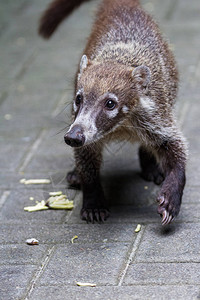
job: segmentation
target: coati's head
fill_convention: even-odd
[[[96,141],[110,133],[123,124],[123,123],[131,113],[137,104],[139,97],[146,94],[150,80],[150,71],[148,67],[144,66],[140,66],[131,68],[118,63],[109,62],[103,63],[95,63],[89,61],[86,55],[83,55],[80,65],[80,69],[77,81],[75,98],[73,104],[73,110],[74,120],[64,138],[67,144],[73,147],[80,147]]]

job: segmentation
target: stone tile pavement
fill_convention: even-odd
[[[199,116],[200,106],[199,98],[200,92],[200,0],[142,0],[144,7],[156,17],[165,36],[169,39],[177,59],[181,76],[179,98],[177,102],[177,114],[180,125],[188,140],[190,152],[187,169],[187,182],[180,214],[173,224],[164,228],[160,224],[160,218],[156,213],[155,196],[158,189],[153,185],[142,180],[139,175],[139,166],[137,156],[137,145],[133,146],[121,144],[111,145],[105,152],[105,156],[102,177],[106,193],[111,205],[112,216],[105,224],[86,224],[79,219],[79,212],[81,204],[81,193],[66,187],[65,173],[73,167],[73,157],[71,149],[64,144],[63,135],[69,123],[70,103],[73,93],[73,77],[90,29],[95,11],[99,1],[92,1],[83,5],[65,21],[50,41],[43,41],[37,35],[37,25],[39,17],[49,0],[14,0],[0,2],[0,176],[0,300],[21,299],[160,299],[200,299],[200,186],[199,182],[200,166],[200,120]],[[76,202],[73,211],[58,211],[52,210],[29,213],[23,210],[24,206],[33,204],[29,199],[32,195],[38,202],[47,196],[49,191],[61,190]],[[50,178],[52,183],[47,186],[26,186],[18,182],[22,178]],[[36,237],[40,242],[38,246],[26,246],[26,238]],[[96,283],[96,287],[76,287],[76,281]],[[143,226],[139,233],[134,232],[138,222]],[[71,240],[76,234],[78,237],[72,245]]]

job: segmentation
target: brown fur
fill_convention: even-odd
[[[161,189],[157,199],[159,203],[158,212],[162,217],[162,224],[169,224],[179,212],[185,179],[186,148],[184,139],[178,128],[174,117],[173,106],[177,94],[178,84],[178,74],[174,58],[167,44],[163,39],[157,25],[152,19],[141,7],[138,0],[104,0],[100,7],[80,64],[75,85],[75,100],[73,106],[73,122],[65,137],[66,143],[75,146],[76,170],[68,176],[69,182],[74,183],[74,177],[81,184],[83,192],[83,207],[81,211],[82,219],[93,222],[106,219],[109,215],[103,191],[100,182],[99,173],[102,157],[102,150],[104,145],[111,140],[124,139],[132,142],[139,141],[141,145],[139,153],[143,177],[158,184],[163,181]],[[42,27],[44,29],[43,36],[53,31],[45,28],[51,15],[61,1],[57,1],[50,5],[53,9],[46,12]],[[76,6],[73,1],[69,1],[72,6],[65,11],[65,16]],[[114,107],[107,106],[108,102]]]

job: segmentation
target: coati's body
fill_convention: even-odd
[[[83,207],[81,211],[82,218],[89,221],[106,219],[109,215],[106,202],[99,178],[99,171],[101,163],[103,146],[111,140],[122,139],[132,141],[139,141],[141,145],[139,152],[140,162],[144,178],[159,184],[163,181],[161,189],[157,199],[159,203],[158,211],[161,215],[163,224],[169,223],[179,212],[185,180],[186,149],[183,138],[177,127],[173,112],[173,104],[177,94],[178,76],[173,56],[166,43],[162,38],[157,26],[151,18],[142,9],[138,0],[104,0],[98,12],[96,21],[82,58],[75,83],[75,99],[73,103],[73,122],[65,137],[66,143],[75,147],[76,169],[68,175],[68,179],[71,184],[81,183],[83,194]],[[57,26],[61,19],[58,13],[53,22],[52,15],[53,11],[66,4],[67,0],[56,0],[44,15],[41,21],[40,33],[48,38]],[[69,1],[71,6],[65,9],[66,16],[72,9],[83,1]],[[48,33],[48,22],[51,18],[51,29]]]

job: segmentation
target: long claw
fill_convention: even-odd
[[[97,210],[94,211],[95,218],[98,223],[100,223],[100,220],[99,211]]]
[[[83,208],[81,211],[81,216],[82,220],[84,220],[88,223],[95,223],[96,220],[99,223],[104,223],[109,216],[109,211],[106,209],[89,209]]]
[[[82,221],[83,220],[87,220],[87,212],[85,211],[84,210],[81,214]]]
[[[104,223],[106,219],[105,218],[105,213],[104,212],[100,212],[100,219],[102,223]]]
[[[173,219],[171,214],[168,219],[168,223],[166,224],[169,224],[172,220]]]
[[[88,213],[88,218],[90,222],[91,220],[91,223],[94,223],[93,211],[91,211]]]
[[[159,205],[162,206],[165,200],[164,196],[160,196],[158,199]]]
[[[168,216],[169,218],[169,213],[165,210],[164,209],[162,221],[162,225],[163,225],[167,224]]]

